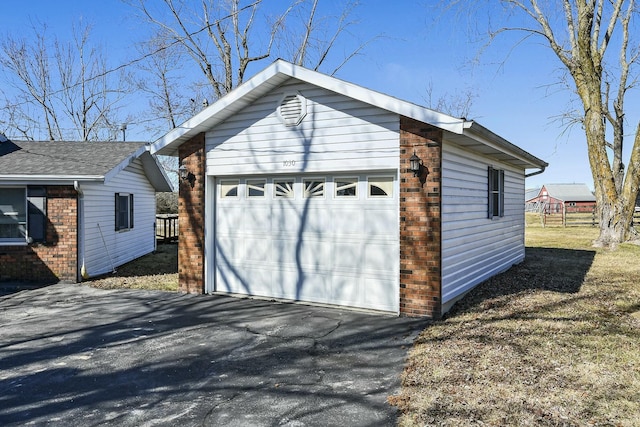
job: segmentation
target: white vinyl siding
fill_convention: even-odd
[[[80,185],[84,195],[83,201],[84,211],[83,221],[84,249],[84,261],[86,271],[91,277],[110,272],[114,268],[153,251],[155,247],[155,234],[153,230],[155,221],[155,192],[145,175],[140,160],[137,160],[105,184],[99,183],[86,183]],[[133,228],[117,232],[115,230],[115,193],[133,194],[134,200],[134,209]]]
[[[362,170],[360,171],[397,169],[399,165],[399,119],[397,115],[326,90],[292,80],[291,84],[275,89],[271,94],[259,99],[241,112],[235,115],[206,134],[207,162],[207,174],[219,176],[277,173],[289,173]],[[306,116],[297,126],[285,126],[276,111],[284,93],[297,92],[306,99]]]
[[[490,277],[505,270],[524,259],[524,176],[523,171],[464,150],[452,144],[443,144],[442,179],[442,300],[444,304]],[[504,217],[493,219],[487,218],[488,202],[488,166],[504,171]]]
[[[399,160],[399,119],[398,115],[314,86],[291,80],[206,133],[207,175],[214,176],[207,183],[219,183],[212,198],[210,184],[205,229],[210,230],[206,245],[216,249],[207,253],[207,291],[231,292],[334,304],[397,312],[399,301],[399,201],[395,190]],[[277,111],[284,94],[297,93],[304,98],[306,115],[299,123],[287,127]],[[391,197],[371,199],[366,197],[368,176],[384,176],[389,183]],[[265,194],[248,194],[248,187],[266,178]],[[225,196],[229,182],[240,183],[236,198]],[[335,184],[343,179],[355,185],[349,191],[336,188]]]

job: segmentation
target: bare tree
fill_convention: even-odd
[[[470,117],[473,100],[479,95],[472,89],[467,89],[462,92],[449,93],[447,92],[441,93],[438,97],[435,93],[433,82],[430,82],[426,89],[426,93],[424,99],[428,107],[437,111],[445,113],[455,117],[465,118]]]
[[[293,0],[276,15],[270,17],[259,13],[264,0],[257,0],[242,7],[240,0],[228,0],[224,1],[202,0],[197,10],[192,2],[184,0],[161,0],[162,8],[153,10],[145,0],[127,0],[130,4],[140,11],[143,17],[161,31],[168,45],[179,45],[195,63],[210,86],[214,100],[221,97],[243,82],[249,65],[273,57],[280,57],[316,69],[324,63],[339,37],[354,23],[347,18],[357,3],[349,3],[339,18],[322,20],[318,16],[317,12],[319,0]],[[362,50],[366,44],[362,44],[344,59],[338,69],[349,59]]]
[[[634,0],[565,0],[554,2],[535,0],[500,0],[507,13],[504,19],[518,19],[517,25],[502,25],[499,29],[490,32],[491,40],[503,33],[514,31],[523,33],[525,37],[533,37],[543,40],[553,53],[569,76],[569,81],[581,104],[581,111],[578,119],[584,130],[595,190],[600,228],[600,234],[594,245],[613,247],[634,237],[632,222],[634,208],[640,185],[640,124],[636,124],[630,156],[626,166],[623,158],[626,120],[625,97],[637,84],[638,40],[632,37],[638,33],[633,31],[632,21],[638,17],[639,12]],[[468,4],[464,2],[457,2],[468,11]]]
[[[50,140],[92,140],[113,138],[113,129],[119,122],[116,118],[118,105],[128,93],[128,78],[123,75],[113,76],[106,72],[106,64],[100,50],[89,45],[90,30],[89,26],[74,28],[74,37],[70,43],[62,43],[46,34],[46,25],[33,26],[33,43],[23,38],[6,37],[0,45],[4,54],[0,59],[0,65],[8,76],[13,88],[13,95],[4,99],[11,107],[11,117],[5,116],[17,133],[32,138],[41,133],[40,127],[44,125],[46,138]]]
[[[180,50],[174,45],[167,44],[167,38],[159,35],[142,45],[141,53],[146,60],[138,64],[143,73],[143,77],[138,79],[137,84],[138,89],[149,96],[149,114],[165,124],[164,129],[173,129],[182,121],[192,114],[191,100],[185,95],[186,89],[183,84],[183,76],[181,66],[184,59]],[[157,120],[151,120],[152,125],[157,129]]]

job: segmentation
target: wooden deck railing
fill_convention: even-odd
[[[165,243],[174,242],[178,240],[178,214],[157,214],[156,217],[156,225],[155,230],[156,238],[159,243]]]

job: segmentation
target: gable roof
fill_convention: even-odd
[[[544,169],[548,164],[488,130],[476,122],[454,117],[378,92],[281,60],[277,60],[265,69],[196,115],[154,142],[151,148],[152,153],[175,156],[180,145],[196,135],[207,131],[240,111],[279,86],[291,79],[296,79],[332,91],[391,112],[429,124],[444,130],[448,139],[468,148],[524,168]]]
[[[539,186],[538,188],[526,189],[525,192],[525,202],[534,199],[539,195],[541,189]]]
[[[3,140],[0,144],[0,182],[33,182],[100,181],[106,182],[130,164],[136,159],[140,159],[148,179],[157,191],[173,191],[166,175],[144,142],[77,142],[49,141],[43,142]]]
[[[566,202],[577,202],[581,201],[592,202],[596,201],[595,197],[586,184],[577,184],[546,184],[542,187],[546,189],[549,196]]]

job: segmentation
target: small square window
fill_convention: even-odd
[[[220,197],[223,198],[234,197],[238,197],[238,192],[239,180],[220,180]]]
[[[357,190],[358,178],[337,178],[334,180],[335,190],[335,197],[357,197]]]
[[[285,179],[283,180],[274,180],[274,198],[294,198],[295,195],[294,190],[294,179]]]
[[[255,179],[253,180],[247,180],[246,183],[247,193],[247,197],[255,198],[256,197],[265,197],[265,188],[266,180],[262,179]]]
[[[375,198],[380,197],[393,197],[393,184],[394,180],[393,177],[368,177],[368,195]]]
[[[303,181],[304,193],[304,198],[324,197],[324,193],[325,181],[316,179],[309,179]]]

